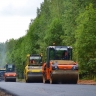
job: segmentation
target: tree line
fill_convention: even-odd
[[[78,62],[79,66],[80,79],[81,78],[87,78],[92,79],[96,78],[96,47],[95,49],[96,44],[95,40],[96,40],[96,1],[94,0],[43,0],[45,1],[41,3],[40,8],[37,8],[37,15],[35,19],[31,19],[25,36],[21,37],[20,38],[16,40],[12,39],[9,40],[4,43],[0,43],[0,59],[1,59],[0,63],[2,64],[9,63],[13,63],[16,65],[18,74],[19,73],[23,73],[24,65],[25,60],[26,62],[26,55],[29,54],[36,54],[43,53],[44,61],[46,58],[46,47],[52,45],[54,41],[56,44],[57,45],[72,46],[73,48],[73,60]]]

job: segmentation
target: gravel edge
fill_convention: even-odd
[[[17,95],[12,93],[0,87],[0,96],[19,96]]]

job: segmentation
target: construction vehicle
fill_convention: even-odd
[[[5,82],[10,81],[16,82],[16,79],[17,75],[15,71],[15,65],[13,64],[7,64],[5,65],[6,71],[4,75],[4,78]]]
[[[6,69],[4,68],[0,68],[0,80],[4,80],[4,74],[6,71]]]
[[[47,62],[43,64],[42,68],[43,78],[43,83],[47,83],[49,82],[50,84],[55,83],[65,83],[63,84],[68,83],[76,84],[78,80],[78,64],[72,60],[72,47],[70,46],[48,46],[47,49]],[[64,55],[67,55],[67,57],[65,56],[64,58]]]
[[[27,60],[26,65],[24,71],[24,75],[25,81],[26,83],[31,82],[43,82],[42,75],[42,55],[36,54],[30,54],[32,55],[27,55],[27,59],[26,62]]]

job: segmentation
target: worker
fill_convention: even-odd
[[[68,52],[66,51],[64,51],[62,57],[63,60],[68,60],[69,59]]]
[[[34,59],[33,62],[34,65],[36,63]]]
[[[35,64],[36,63],[34,59],[32,59],[31,61],[30,59],[30,64]]]

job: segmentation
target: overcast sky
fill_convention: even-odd
[[[26,30],[27,30],[31,19],[34,19],[36,17],[37,7],[40,8],[40,4],[45,0],[0,0],[0,42],[5,42],[6,40],[13,39],[11,38],[17,39],[25,35],[26,34]]]

